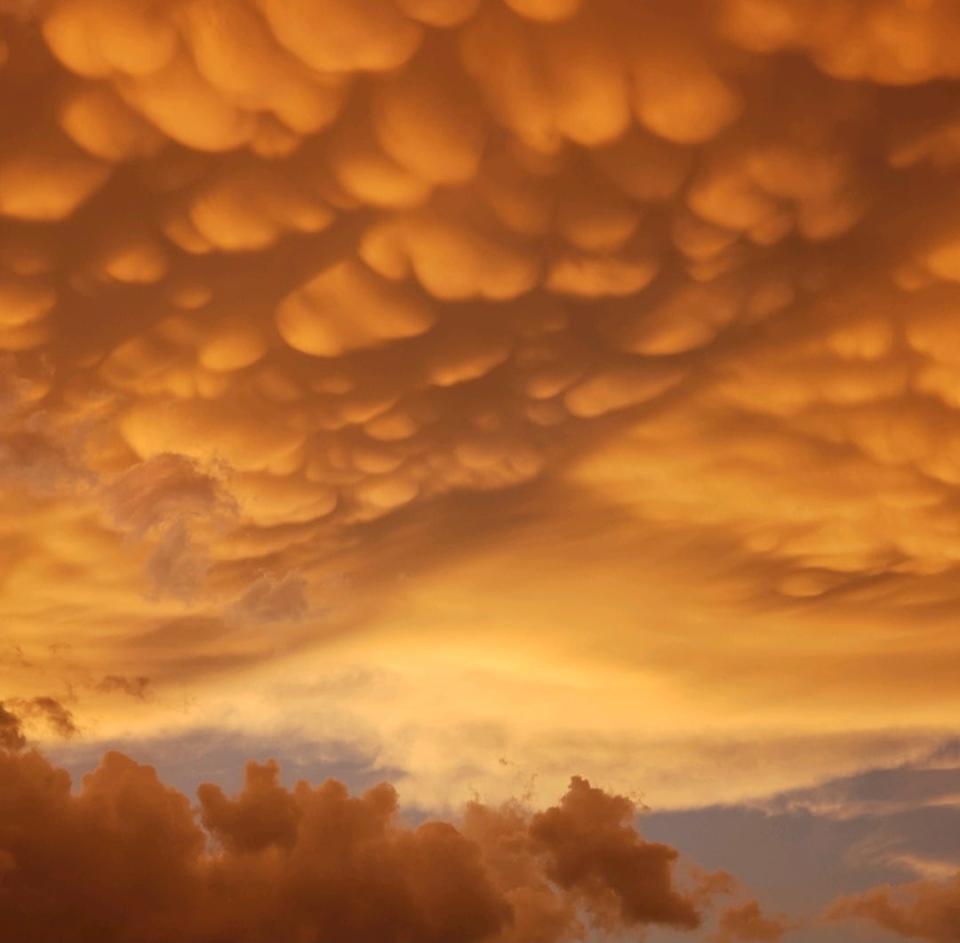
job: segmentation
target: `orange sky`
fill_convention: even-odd
[[[27,739],[48,751],[183,741],[194,735],[252,738],[279,753],[332,742],[402,776],[402,802],[452,816],[474,795],[494,804],[523,793],[540,808],[556,801],[574,774],[665,811],[754,803],[878,768],[922,768],[960,730],[960,642],[954,629],[960,588],[960,4],[947,0],[0,0],[0,697]],[[921,886],[911,915],[892,918],[882,890],[846,899],[833,916],[864,916],[906,936],[953,941],[949,892]],[[745,906],[716,940],[770,941],[790,929]],[[927,880],[933,860],[905,850],[906,876]]]

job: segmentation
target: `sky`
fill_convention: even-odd
[[[960,7],[955,0],[0,0],[0,940],[34,943],[839,943],[960,940],[960,249]]]

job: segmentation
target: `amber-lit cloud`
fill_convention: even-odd
[[[720,916],[717,940],[726,943],[733,941],[752,941],[752,943],[776,943],[792,925],[785,918],[767,916],[762,913],[756,901],[751,901],[744,904],[733,906],[723,911]]]
[[[9,696],[35,698],[37,684],[73,697],[78,723],[107,734],[130,722],[118,698],[149,684],[161,708],[137,723],[177,726],[171,704],[216,702],[216,679],[295,656],[293,687],[365,666],[369,636],[413,666],[427,652],[445,668],[426,683],[443,689],[495,635],[494,675],[593,676],[597,690],[647,676],[649,694],[596,709],[593,726],[661,704],[685,736],[705,709],[735,738],[783,683],[822,690],[821,707],[763,712],[768,737],[874,734],[906,719],[921,738],[945,724],[957,653],[938,616],[955,601],[957,494],[952,306],[956,303],[955,223],[941,194],[956,161],[949,84],[957,14],[948,3],[836,3],[827,17],[812,3],[462,2],[112,2],[60,0],[4,8],[4,140],[0,161],[2,349],[4,623],[32,668],[4,661]],[[499,576],[479,599],[470,590],[488,571]],[[576,580],[591,586],[572,600],[557,589]],[[425,684],[410,668],[401,688]],[[459,597],[454,627],[443,613]]]
[[[644,840],[634,827],[635,804],[574,777],[560,803],[538,813],[517,802],[499,808],[472,802],[459,822],[429,821],[413,828],[398,816],[396,792],[384,783],[355,798],[333,778],[316,787],[302,780],[291,790],[279,784],[277,763],[248,763],[244,789],[231,798],[213,783],[200,786],[198,816],[185,795],[161,783],[154,769],[111,751],[73,793],[68,775],[14,738],[0,753],[0,932],[27,943],[70,937],[111,941],[311,939],[404,940],[577,940],[593,929],[620,932],[660,925],[687,931],[698,929],[715,896],[735,890],[729,875],[705,875],[690,867],[682,876],[672,847]],[[749,926],[768,925],[753,902],[746,903],[747,931],[726,911],[720,920],[725,939],[751,939]]]
[[[838,920],[858,919],[871,922],[886,930],[905,938],[931,941],[937,943],[953,939],[956,934],[957,910],[960,905],[960,876],[954,875],[948,879],[920,881],[894,886],[881,886],[863,894],[840,899],[833,907],[828,916]]]
[[[538,802],[552,801],[575,771],[662,808],[752,800],[923,757],[956,728],[960,650],[952,624],[960,583],[960,219],[952,197],[959,161],[960,9],[946,0],[7,0],[0,6],[0,693],[35,740],[125,744],[204,731],[351,744],[405,779],[421,807],[459,809],[473,788],[498,803],[530,779]],[[778,918],[731,909],[724,932],[731,939],[772,939]],[[0,739],[14,747],[20,733],[0,715]]]
[[[63,738],[69,739],[79,732],[70,710],[54,698],[47,696],[38,696],[28,699],[15,699],[11,701],[11,706],[23,717],[42,720],[53,733]],[[18,735],[13,734],[14,741],[18,739]]]

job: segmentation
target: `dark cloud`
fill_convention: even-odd
[[[268,939],[464,941],[509,939],[515,927],[525,928],[523,939],[560,940],[581,930],[578,901],[586,905],[593,921],[611,928],[660,924],[693,930],[700,922],[699,912],[673,881],[674,850],[644,841],[634,829],[632,804],[575,778],[559,805],[537,814],[513,805],[500,809],[474,804],[461,826],[439,820],[408,827],[398,818],[396,791],[384,783],[355,798],[335,779],[315,787],[302,780],[291,790],[280,785],[276,763],[248,764],[244,788],[233,798],[209,783],[199,789],[201,828],[185,795],[162,784],[153,769],[112,751],[72,794],[69,776],[33,751],[0,753],[0,852],[2,859],[0,934],[27,943],[52,943],[56,940],[151,943],[165,940],[252,943]]]
[[[564,889],[579,894],[601,912],[612,903],[623,924],[663,923],[692,929],[699,925],[699,917],[690,900],[672,888],[671,867],[678,853],[666,846],[642,841],[633,826],[634,804],[624,797],[610,796],[580,778],[574,778],[560,805],[533,817],[530,830],[534,843],[546,857],[546,872],[549,878]],[[643,882],[635,880],[638,873],[646,875]]]
[[[0,703],[0,749],[11,751],[23,749],[26,745],[26,739],[23,733],[19,717]]]
[[[719,915],[716,939],[719,943],[778,943],[786,932],[792,928],[791,922],[786,917],[765,915],[756,901],[749,902],[727,908]]]
[[[956,940],[960,921],[960,874],[949,881],[919,881],[896,886],[888,885],[880,886],[861,894],[839,899],[827,913],[830,918],[838,920],[859,919],[869,921],[891,932],[907,938],[942,943]]]
[[[49,696],[37,696],[30,698],[14,698],[8,701],[21,718],[34,719],[41,721],[57,736],[68,740],[80,732],[76,724],[72,712],[57,699]]]
[[[141,700],[147,696],[150,683],[150,679],[144,676],[130,677],[115,675],[106,675],[95,684],[96,690],[106,692],[120,692]]]

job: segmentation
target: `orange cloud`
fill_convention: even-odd
[[[954,95],[960,20],[950,0],[764,0],[308,0],[54,0],[0,5],[0,622],[25,659],[0,661],[0,680],[11,702],[76,689],[75,724],[103,736],[178,729],[194,723],[334,725],[405,753],[390,762],[427,771],[420,786],[445,800],[464,785],[438,745],[454,741],[488,774],[497,750],[536,750],[542,770],[568,770],[571,738],[556,717],[577,716],[609,768],[626,742],[674,742],[653,779],[686,771],[705,724],[738,746],[753,738],[778,761],[727,785],[741,799],[759,785],[796,786],[813,769],[849,770],[895,726],[921,741],[955,724],[957,643],[942,623],[957,601],[960,460],[957,334],[960,222],[946,192],[960,162]],[[331,711],[310,693],[366,670],[392,672],[396,701],[357,687]],[[803,771],[784,759],[783,743],[817,743]],[[462,742],[472,724],[497,732],[491,746]]]
[[[742,904],[729,907],[719,915],[716,939],[722,943],[732,943],[732,941],[743,941],[743,943],[778,943],[785,933],[793,927],[787,919],[779,916],[768,916],[763,913],[755,900]]]
[[[831,908],[827,916],[837,920],[861,919],[870,921],[891,932],[908,938],[925,940],[937,943],[953,939],[956,934],[957,909],[960,904],[960,878],[944,881],[919,881],[899,886],[888,885],[874,888],[862,894],[841,898]]]
[[[13,727],[0,756],[0,929],[5,937],[35,943],[63,936],[143,943],[175,937],[186,941],[285,939],[428,940],[560,940],[580,937],[591,925],[617,929],[660,925],[692,930],[702,918],[694,897],[680,889],[674,874],[675,850],[645,841],[634,828],[634,804],[575,777],[560,804],[535,814],[516,803],[500,808],[472,803],[460,824],[432,820],[413,828],[400,820],[394,788],[384,783],[355,798],[335,779],[316,787],[301,781],[291,790],[279,785],[277,763],[248,763],[244,789],[233,798],[211,783],[199,788],[199,823],[186,796],[162,783],[153,769],[114,751],[72,793],[69,776],[34,751],[25,751]]]
[[[26,747],[26,740],[23,734],[19,717],[0,704],[0,745],[6,751],[15,751]]]
[[[36,718],[42,720],[54,734],[60,737],[69,739],[79,733],[71,711],[53,697],[47,696],[39,696],[27,699],[13,699],[9,702],[12,708],[23,718]],[[8,723],[8,734],[16,742],[19,736]]]

